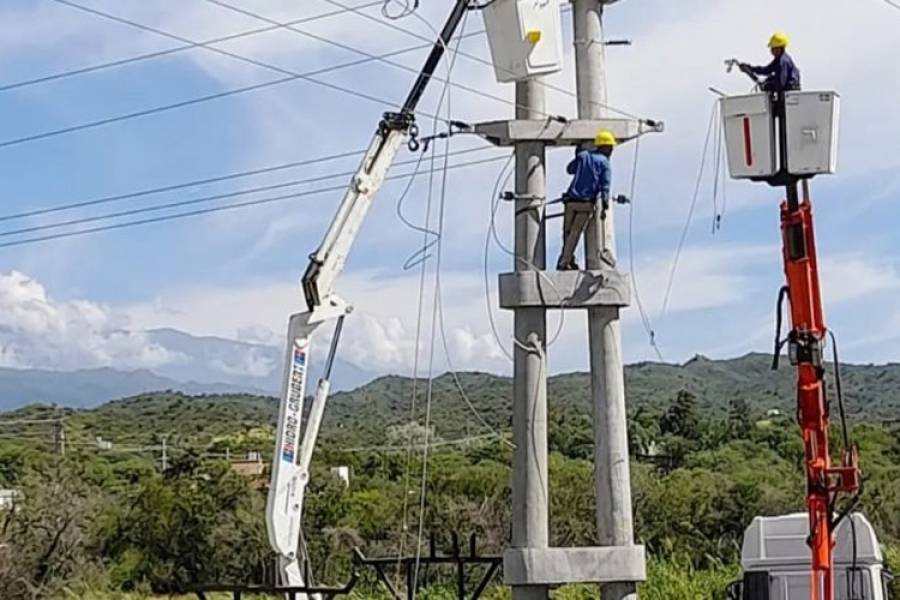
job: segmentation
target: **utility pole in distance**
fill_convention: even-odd
[[[632,505],[621,333],[617,312],[591,307],[588,312],[592,399],[595,442],[594,455],[596,511],[599,542],[601,546],[629,546],[634,545]],[[576,86],[579,119],[599,119],[605,117],[606,91],[604,85],[605,73],[602,20],[604,4],[616,0],[572,0],[576,67]],[[604,219],[592,219],[586,233],[586,265],[589,270],[614,267],[616,252],[613,212],[610,207]],[[635,583],[609,583],[602,586],[602,597],[606,600],[632,600],[637,598]]]
[[[66,444],[65,425],[63,419],[55,420],[53,427],[54,451],[57,456],[65,456]]]

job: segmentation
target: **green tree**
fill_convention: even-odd
[[[744,439],[748,437],[753,428],[752,416],[750,407],[746,400],[742,397],[736,397],[730,401],[728,417],[728,432],[732,438]]]
[[[686,390],[680,390],[674,401],[660,419],[660,431],[664,434],[669,434],[691,440],[699,440],[701,435],[700,422],[697,412],[697,403],[695,395]]]

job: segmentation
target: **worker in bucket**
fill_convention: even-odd
[[[763,92],[780,92],[800,90],[800,74],[799,70],[786,50],[789,43],[789,37],[784,33],[779,32],[772,35],[769,41],[768,46],[774,59],[766,66],[753,66],[746,63],[740,63],[740,68],[748,73],[767,76],[760,86]]]
[[[562,199],[565,207],[563,229],[563,247],[557,263],[557,270],[579,270],[574,254],[580,238],[597,211],[597,201],[601,201],[604,212],[608,207],[611,182],[611,172],[610,157],[618,141],[610,131],[600,130],[595,137],[594,147],[587,149],[576,149],[576,157],[567,165],[567,172],[574,177]]]

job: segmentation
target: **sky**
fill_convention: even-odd
[[[15,215],[361,150],[368,144],[383,111],[401,104],[433,38],[451,6],[450,0],[425,0],[416,15],[386,25],[377,5],[361,10],[381,23],[347,11],[295,25],[309,36],[271,25],[339,11],[334,4],[369,5],[361,0],[222,0],[245,14],[206,0],[5,0],[0,9],[0,181],[0,366],[71,369],[85,367],[152,368],[176,359],[142,335],[143,330],[170,326],[191,333],[281,345],[288,316],[304,308],[298,280],[333,215],[357,155],[27,217]],[[749,80],[725,72],[723,60],[734,57],[760,64],[767,59],[766,40],[775,29],[789,32],[806,89],[838,90],[842,98],[839,173],[812,181],[827,322],[839,337],[844,360],[881,363],[900,358],[900,238],[895,234],[900,213],[900,114],[893,105],[900,94],[900,11],[881,0],[835,1],[626,0],[607,7],[606,36],[633,44],[607,48],[609,105],[665,123],[665,133],[643,136],[635,161],[635,143],[621,145],[613,158],[615,193],[631,194],[631,170],[638,166],[632,206],[615,209],[621,268],[632,274],[663,359],[678,363],[696,355],[727,357],[771,349],[776,292],[782,283],[777,191],[762,184],[730,181],[714,186],[711,150],[665,311],[668,278],[692,201],[716,89],[733,95],[749,91]],[[466,135],[451,139],[447,182],[429,178],[430,156],[400,204],[407,179],[397,178],[384,185],[358,238],[337,291],[354,305],[340,357],[378,373],[457,369],[510,372],[511,316],[497,307],[496,276],[513,265],[501,247],[486,243],[494,188],[510,189],[501,176],[505,153]],[[469,15],[456,59],[440,66],[441,78],[451,80],[440,114],[468,122],[511,118],[514,88],[494,80],[480,14]],[[587,336],[583,313],[551,314],[549,362],[553,373],[587,368]],[[17,245],[12,242],[232,203],[260,200],[323,188],[328,191],[176,220]],[[637,308],[622,312],[624,355],[628,362],[657,359]],[[431,248],[423,276],[416,256],[424,237],[397,217],[437,228],[441,197],[444,205],[439,277],[437,248]],[[563,13],[565,68],[546,79],[555,88],[574,90],[570,13]],[[383,62],[370,61],[315,76],[319,84],[301,78],[272,84],[289,72],[308,72],[416,46]],[[571,151],[550,150],[548,191],[559,194],[567,184],[564,167]],[[547,88],[547,113],[575,117],[574,96]],[[63,223],[192,199],[195,205],[67,225]],[[499,240],[511,246],[512,210],[502,203],[495,217]],[[150,53],[158,56],[66,77],[32,80]],[[213,44],[225,54],[200,47],[173,49],[264,27],[271,30]],[[434,114],[445,86],[435,81],[422,103],[423,113]],[[402,150],[392,175],[410,174],[418,156]],[[168,33],[168,37],[76,8],[72,3]],[[559,221],[548,222],[549,257],[559,251]],[[256,88],[193,104],[188,101],[252,86]],[[188,102],[177,108],[124,118],[150,109]],[[433,120],[420,114],[421,131],[431,132]]]

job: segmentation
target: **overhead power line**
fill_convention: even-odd
[[[327,37],[306,31],[288,23],[283,23],[260,14],[228,3],[221,0],[205,0],[206,2],[261,21],[323,43],[370,58],[396,68],[418,75],[420,70],[382,56],[377,55],[358,48],[332,39]],[[473,94],[478,96],[496,101],[506,105],[518,107],[515,101],[460,83],[443,79],[433,74],[431,79]],[[544,116],[550,116],[548,112]]]
[[[338,185],[318,189],[242,202],[143,219],[79,230],[41,236],[8,242],[0,243],[0,248],[22,246],[47,241],[86,235],[126,228],[209,214],[262,205],[346,189],[346,185]],[[505,160],[507,156],[500,156],[450,165],[449,169],[457,169]],[[406,178],[414,174],[387,176],[384,180],[392,180]]]
[[[361,17],[385,27],[399,32],[411,37],[427,41],[429,38],[389,21],[383,20],[335,0],[322,0],[330,4],[353,13]],[[619,109],[604,103],[593,101],[592,104],[629,118],[640,119],[642,118],[627,111]],[[575,98],[576,94],[568,89],[553,85],[541,79],[537,79],[538,84],[546,88],[566,95]],[[474,54],[459,50],[458,55],[473,61],[496,68],[493,62]],[[512,73],[513,71],[502,69]]]
[[[231,41],[274,31],[280,27],[270,26],[240,32],[206,40],[130,57],[83,67],[6,84],[0,84],[0,92],[12,90],[95,72],[179,53],[192,49]],[[291,25],[303,24],[350,12],[346,9],[338,9],[328,12],[300,18],[290,21]],[[374,0],[353,8],[363,9],[379,5],[384,0]],[[428,47],[423,45],[416,48]]]
[[[109,20],[187,44],[194,44],[221,55],[287,76],[282,82],[292,79],[301,79],[332,90],[394,108],[397,103],[350,88],[319,79],[310,74],[298,72],[245,56],[213,46],[205,45],[185,37],[131,20],[68,0],[52,0],[58,3]],[[0,147],[4,147],[44,138],[59,134],[124,119],[120,117],[80,126],[0,142]],[[202,101],[233,94],[233,91],[171,105],[165,109],[177,108]],[[161,111],[162,107],[148,111],[140,111],[127,116],[131,118]],[[273,81],[247,87],[250,89],[258,89],[267,85],[274,85]],[[430,117],[434,116],[422,111],[416,111],[421,115]],[[332,71],[332,67],[314,74]]]
[[[258,175],[271,173],[303,166],[312,165],[362,155],[365,149],[347,152],[286,163],[212,177],[130,192],[38,209],[4,215],[0,215],[0,222],[44,215],[79,208],[103,204],[199,186],[233,180]]]
[[[349,177],[355,174],[356,170],[335,173],[331,173],[262,186],[227,192],[196,198],[137,208],[117,212],[78,218],[46,224],[32,226],[0,232],[0,237],[7,237],[67,227],[111,219],[159,211],[191,205],[203,204],[217,200],[277,190],[335,179]],[[485,146],[453,152],[452,156],[492,150],[491,146]],[[396,162],[394,166],[400,166],[417,163],[416,159]],[[100,200],[92,202],[95,206]]]
[[[0,142],[0,148],[22,144],[130,120],[162,113],[280,85],[300,79],[311,81],[340,91],[344,91],[391,108],[397,107],[395,102],[360,93],[314,79],[315,76],[322,75],[372,62],[377,58],[364,58],[328,66],[300,73],[293,73],[289,76],[197,97],[182,101],[158,106],[70,126],[11,139]],[[431,47],[432,44],[423,44],[392,51],[377,56],[380,58],[389,58]],[[218,49],[207,47],[208,43],[192,42],[192,47],[203,47],[218,53]],[[53,0],[64,4],[79,7],[65,0]],[[434,116],[422,111],[416,111],[421,115],[430,117]],[[481,35],[484,30],[467,35]],[[85,9],[92,13],[100,12],[93,9]],[[135,23],[134,27],[143,28],[143,26]],[[110,16],[115,21],[118,17]]]

